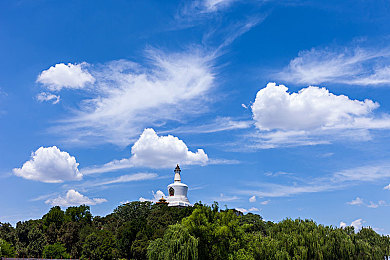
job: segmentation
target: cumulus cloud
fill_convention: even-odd
[[[354,227],[355,231],[357,231],[361,229],[363,225],[364,221],[362,219],[358,219],[354,221],[352,221],[352,222],[349,226],[350,226]],[[344,228],[348,226],[346,223],[342,221],[340,223],[340,228]]]
[[[357,198],[351,201],[352,202],[347,202],[347,204],[354,205],[363,205],[364,203],[362,199],[358,197],[355,197]]]
[[[340,227],[341,228],[345,228],[347,225],[345,222],[341,221],[339,225]]]
[[[367,99],[363,101],[353,100],[344,95],[335,95],[324,88],[314,87],[313,86],[301,89],[298,93],[289,93],[286,86],[273,83],[268,83],[266,87],[257,92],[256,98],[251,108],[255,125],[260,131],[258,138],[258,147],[263,148],[270,148],[283,145],[311,145],[328,143],[334,138],[342,136],[343,138],[348,137],[360,140],[370,138],[367,131],[371,129],[390,129],[390,116],[386,114],[379,117],[373,116],[373,111],[379,107],[379,104]]]
[[[365,206],[369,208],[377,208],[381,206],[388,206],[390,205],[385,202],[387,201],[381,200],[380,200],[376,203],[372,201],[369,202],[369,204],[365,203],[362,198],[356,197],[357,198],[351,201],[352,202],[347,202],[347,204],[354,205],[361,205]]]
[[[65,207],[83,205],[83,204],[88,205],[94,205],[99,204],[105,202],[107,202],[107,200],[103,198],[95,198],[91,199],[84,195],[72,189],[70,191],[69,189],[65,196],[58,196],[57,198],[51,199],[46,200],[45,203],[54,206],[58,206]]]
[[[144,130],[139,138],[131,148],[131,157],[119,160],[115,160],[102,166],[98,166],[83,170],[84,174],[100,173],[122,169],[136,167],[161,168],[166,168],[173,167],[177,164],[186,165],[203,165],[207,164],[209,160],[207,155],[203,149],[199,149],[195,152],[191,152],[185,143],[177,137],[171,135],[163,136],[158,136],[156,132],[153,129],[149,128]]]
[[[162,198],[166,198],[165,194],[160,190],[155,191],[157,192],[152,191],[153,197],[152,199],[148,199],[141,197],[140,196],[139,201],[143,202],[145,201],[156,202],[160,200]]]
[[[372,49],[356,47],[349,48],[327,49],[313,49],[306,51],[301,51],[296,58],[290,61],[289,65],[276,75],[289,82],[307,84],[319,84],[327,82],[332,82],[353,85],[379,85],[390,84],[390,49],[380,48]]]
[[[258,208],[253,207],[249,209],[241,208],[234,208],[237,210],[243,213],[253,212],[260,211]]]
[[[256,202],[256,196],[255,195],[249,198],[249,202],[253,203]]]
[[[83,88],[88,84],[92,84],[95,80],[93,76],[85,68],[89,65],[85,62],[80,64],[76,64],[68,63],[69,64],[60,63],[53,66],[46,70],[42,71],[38,77],[36,81],[42,84],[47,88],[52,91],[59,91],[64,88],[75,89],[79,89]]]
[[[52,104],[55,104],[59,103],[60,99],[60,97],[59,95],[55,95],[51,93],[45,92],[40,92],[36,97],[38,101],[42,102],[47,101],[45,102],[52,101]]]
[[[390,190],[390,184],[386,186],[385,185],[384,189],[389,190]]]
[[[143,129],[147,127],[160,126],[169,121],[175,121],[182,120],[191,115],[198,115],[207,109],[207,103],[210,99],[210,93],[214,86],[213,57],[203,52],[196,50],[189,50],[184,53],[164,53],[154,50],[148,50],[148,63],[141,65],[132,61],[121,60],[94,67],[93,74],[96,79],[93,90],[87,93],[91,96],[83,100],[78,108],[74,110],[74,114],[52,130],[56,132],[65,132],[70,142],[108,142],[123,146],[129,145]]]
[[[202,165],[207,164],[208,158],[203,149],[198,149],[195,153],[190,151],[185,143],[178,138],[171,135],[163,136],[158,136],[154,130],[149,128],[144,130],[140,137],[131,149],[132,156],[131,161],[137,166],[144,166],[148,165],[153,168],[170,167],[175,164],[178,163],[185,165],[197,164]]]
[[[65,181],[78,180],[82,180],[82,174],[79,172],[78,167],[79,163],[77,163],[75,157],[69,155],[69,153],[62,151],[55,146],[50,147],[41,147],[31,154],[31,159],[25,162],[21,168],[17,168],[13,169],[14,175],[27,179],[39,181],[49,183],[60,183]]]
[[[355,228],[355,230],[360,230],[362,228],[363,224],[364,221],[362,219],[358,219],[354,221],[352,221],[351,226]]]

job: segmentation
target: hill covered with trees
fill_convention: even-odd
[[[18,222],[15,228],[7,223],[0,223],[0,256],[7,257],[17,256],[22,257],[101,259],[160,259],[164,260],[179,259],[384,259],[384,255],[390,255],[390,237],[380,235],[370,228],[363,228],[357,233],[353,227],[340,228],[318,225],[313,220],[286,219],[278,223],[263,220],[260,215],[249,213],[245,215],[235,210],[220,210],[216,203],[210,207],[199,203],[193,207],[179,208],[148,202],[132,202],[117,207],[114,212],[104,217],[93,217],[88,206],[69,207],[64,211],[58,206],[54,207],[40,219]]]

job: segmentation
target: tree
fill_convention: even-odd
[[[82,255],[82,259],[103,260],[107,260],[114,259],[118,252],[115,247],[115,243],[113,235],[108,231],[103,230],[99,230],[94,232],[87,237],[84,243],[83,248]]]
[[[48,258],[62,259],[63,258],[70,258],[70,256],[66,251],[66,249],[63,244],[56,243],[52,245],[46,245],[43,250],[43,257]]]
[[[92,215],[90,212],[90,207],[86,205],[79,205],[81,206],[68,207],[65,212],[65,219],[68,221],[77,222],[83,225],[87,224],[91,224],[92,220]]]
[[[138,234],[138,229],[136,225],[131,221],[129,221],[119,228],[116,235],[116,241],[120,254],[121,257],[126,258],[131,258],[132,254],[131,253],[131,247],[133,242],[136,238],[137,232]]]
[[[15,251],[12,245],[4,240],[2,239],[0,239],[0,257],[14,257],[15,255]]]
[[[45,245],[46,245],[46,241],[44,237],[42,229],[37,225],[36,225],[29,231],[28,236],[29,243],[27,247],[28,256],[31,257],[38,257],[42,256],[42,252]]]
[[[12,224],[6,223],[1,223],[0,221],[0,239],[2,239],[11,244],[15,243],[15,229],[10,225]]]
[[[154,260],[193,260],[198,259],[198,240],[188,232],[188,231],[182,224],[176,224],[169,227],[166,231],[163,238],[159,238],[151,242],[148,248],[147,253],[149,259]]]
[[[65,219],[65,213],[61,209],[59,206],[53,206],[48,213],[43,216],[43,222],[45,226],[45,227],[49,227],[52,223],[57,227],[55,228],[60,228]]]

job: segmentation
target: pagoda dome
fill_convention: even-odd
[[[167,199],[168,205],[169,206],[183,207],[192,206],[189,201],[187,197],[188,187],[187,185],[181,182],[181,170],[179,166],[180,165],[177,165],[174,171],[175,173],[174,178],[174,182],[168,185],[168,195]]]

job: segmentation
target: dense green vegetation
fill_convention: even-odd
[[[390,255],[390,236],[380,236],[370,228],[364,228],[355,233],[353,227],[339,228],[318,225],[312,220],[286,219],[278,223],[266,222],[258,215],[249,213],[244,215],[234,210],[220,210],[216,203],[211,207],[200,204],[186,208],[176,208],[144,202],[132,202],[117,207],[112,214],[102,217],[93,217],[88,206],[70,207],[64,211],[59,207],[54,207],[40,219],[18,222],[14,228],[9,223],[0,223],[0,257],[33,257],[99,259],[154,259],[158,260],[185,259],[378,259],[384,259],[384,255]]]

